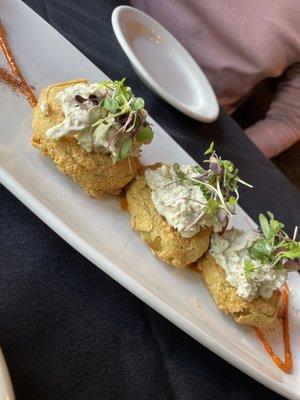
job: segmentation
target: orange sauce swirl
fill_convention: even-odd
[[[261,342],[266,351],[270,356],[274,362],[283,372],[288,373],[292,372],[293,364],[292,353],[290,343],[288,312],[289,297],[289,293],[287,285],[285,285],[282,292],[282,305],[283,309],[282,316],[282,325],[284,344],[284,361],[281,360],[274,352],[270,344],[263,333],[259,328],[255,327],[254,330],[257,336]]]
[[[0,46],[10,68],[17,81],[13,83],[25,96],[32,107],[35,107],[37,103],[37,100],[31,88],[27,83],[20,70],[16,62],[9,46],[3,26],[0,20]],[[8,79],[7,83],[10,84],[10,82]]]

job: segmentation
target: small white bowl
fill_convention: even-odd
[[[129,59],[135,71],[146,85],[166,101],[185,114],[199,121],[212,122],[218,117],[219,111],[218,103],[212,88],[202,70],[188,52],[177,40],[174,36],[155,20],[140,10],[127,6],[119,6],[112,12],[112,26],[117,39],[123,50]]]

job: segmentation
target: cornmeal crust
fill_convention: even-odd
[[[72,85],[80,83],[88,83],[87,80],[81,79],[51,85],[44,89],[34,110],[33,123],[33,131],[32,144],[43,152],[44,155],[50,157],[58,167],[60,171],[67,175],[84,188],[87,194],[92,197],[99,197],[104,193],[119,194],[122,188],[134,178],[140,165],[139,158],[131,156],[120,162],[113,164],[110,155],[93,152],[89,153],[78,145],[76,139],[72,137],[66,137],[56,140],[46,139],[45,134],[48,129],[60,123],[64,118],[61,107],[55,99],[58,92]],[[43,100],[47,102],[49,107],[49,111],[48,115],[43,114],[40,109],[40,105]]]
[[[179,232],[168,225],[166,221],[156,210],[151,198],[151,192],[147,184],[144,175],[135,179],[129,186],[126,191],[126,196],[129,210],[131,217],[131,222],[132,228],[138,232],[142,238],[150,247],[153,253],[167,263],[179,268],[183,268],[199,259],[208,249],[210,240],[211,229],[207,228],[202,230],[191,238],[183,238]]]
[[[219,309],[228,314],[232,315],[236,322],[242,324],[246,324],[258,327],[264,326],[270,323],[276,319],[280,297],[280,292],[276,289],[271,298],[267,299],[260,297],[250,302],[238,297],[236,293],[236,289],[229,284],[226,280],[224,270],[216,263],[214,258],[209,254],[207,253],[202,259],[198,260],[198,270],[202,273],[204,281],[208,289],[211,293]]]

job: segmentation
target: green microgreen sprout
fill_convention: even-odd
[[[285,268],[290,271],[296,270],[300,270],[300,242],[296,241],[297,231],[298,233],[298,227],[295,228],[294,234],[292,240],[283,229],[284,228],[284,224],[275,219],[274,215],[268,210],[267,215],[261,214],[259,216],[260,230],[260,236],[252,245],[249,249],[249,254],[252,260],[256,260],[270,265],[270,267],[279,268]],[[246,275],[249,270],[249,266],[247,266],[245,261],[245,271]]]
[[[120,161],[129,156],[134,145],[135,140],[147,144],[151,142],[153,138],[153,132],[150,125],[146,120],[147,113],[144,109],[145,104],[143,99],[139,97],[134,97],[131,88],[125,85],[125,78],[118,81],[103,81],[99,84],[104,94],[99,105],[105,112],[105,116],[97,120],[91,127],[91,133],[97,133],[98,132],[106,134],[111,131],[111,128],[115,127],[115,131],[109,139],[109,149],[117,140],[121,140],[119,154],[117,160]]]
[[[254,270],[255,270],[255,266],[253,262],[250,260],[245,260],[244,265],[245,274],[247,279],[249,279],[249,278]]]
[[[209,147],[204,153],[204,155],[209,155],[209,159],[204,160],[204,163],[209,163],[209,168],[205,169],[199,165],[194,167],[194,177],[189,176],[183,172],[178,163],[174,164],[173,169],[179,179],[175,181],[186,181],[198,186],[202,191],[207,201],[204,214],[208,213],[212,217],[212,221],[221,223],[226,228],[229,216],[235,213],[235,207],[237,204],[239,197],[238,188],[240,183],[251,188],[253,187],[239,177],[239,171],[230,160],[223,160],[216,152],[214,148],[214,142],[212,142]],[[192,226],[199,221],[199,216],[192,222],[191,226]]]

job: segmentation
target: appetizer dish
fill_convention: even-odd
[[[105,81],[98,83],[91,83],[86,80],[77,80],[54,84],[44,89],[34,110],[32,144],[42,151],[44,155],[51,158],[60,170],[82,186],[89,196],[98,197],[104,193],[119,194],[122,188],[136,176],[139,166],[140,148],[143,143],[150,143],[153,136],[152,130],[148,122],[143,99],[135,97],[129,87],[124,84],[125,79],[118,81]]]
[[[282,223],[276,220],[272,213],[259,214],[260,231],[244,231],[233,228],[226,231],[230,216],[234,214],[239,198],[239,184],[253,187],[239,178],[239,171],[232,162],[218,156],[212,143],[204,154],[209,157],[203,162],[209,164],[206,169],[198,165],[160,164],[141,168],[139,159],[142,145],[150,143],[153,137],[152,129],[148,122],[143,99],[134,96],[130,88],[125,85],[125,80],[93,83],[83,79],[54,84],[44,89],[38,101],[17,65],[8,45],[3,28],[0,21],[0,45],[11,72],[0,75],[1,79],[26,97],[33,110],[33,129],[32,144],[53,160],[59,169],[83,187],[89,196],[98,197],[105,193],[118,195],[124,187],[132,228],[137,231],[155,255],[165,262],[177,268],[195,267],[200,273],[218,308],[231,316],[237,323],[250,325],[274,362],[285,372],[290,372],[293,364],[289,336],[288,312],[289,292],[286,283],[289,271],[300,270],[300,244],[297,240],[297,228],[291,240],[284,231]],[[274,353],[262,330],[277,318],[282,320],[285,354],[284,362]],[[105,234],[102,244],[108,239]],[[97,264],[102,267],[102,259]],[[125,226],[124,234],[128,233]]]
[[[225,231],[228,221],[228,217],[234,213],[238,198],[238,183],[249,185],[238,177],[239,170],[229,161],[221,159],[216,153],[213,142],[205,154],[210,155],[209,159],[204,161],[209,163],[209,168],[205,169],[200,166],[179,165],[179,164],[155,166],[146,168],[143,175],[136,178],[127,189],[126,196],[131,219],[132,228],[136,230],[154,253],[165,262],[178,268],[183,268],[198,260],[208,249],[212,231]]]

